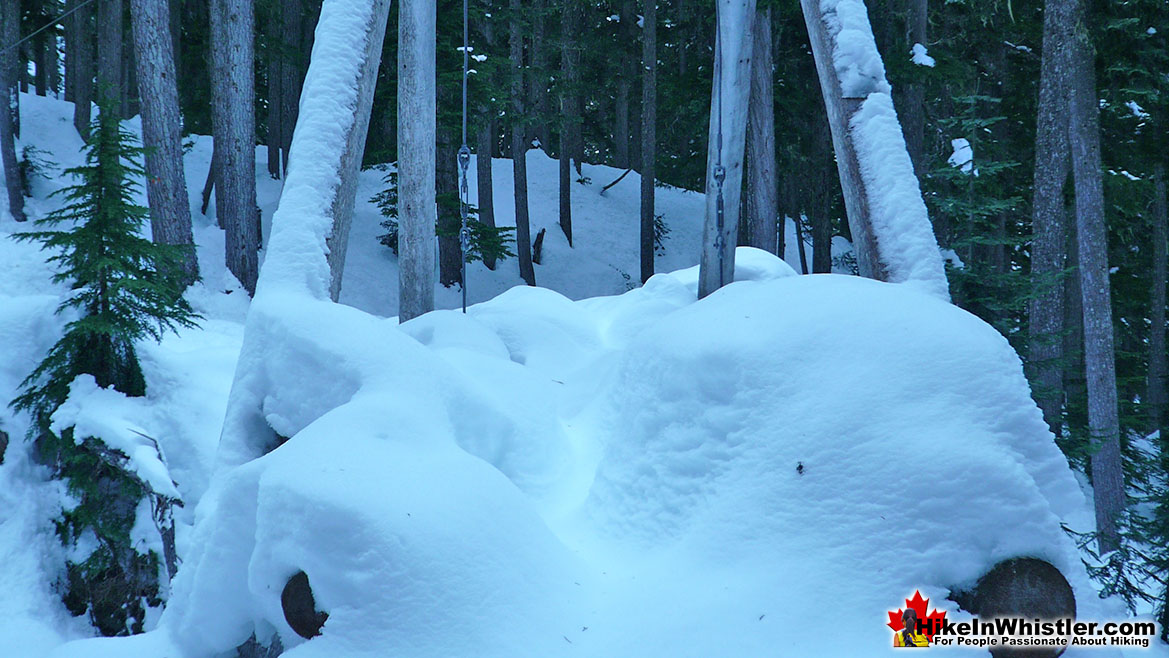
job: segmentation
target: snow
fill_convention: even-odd
[[[879,246],[879,254],[887,269],[890,281],[909,284],[945,300],[949,300],[948,284],[941,255],[904,140],[890,94],[883,92],[875,92],[868,95],[849,122],[864,184],[868,194],[870,217]]]
[[[969,174],[978,175],[978,171],[973,165],[974,155],[972,147],[968,139],[964,138],[951,139],[952,153],[947,162],[953,167],[958,168],[964,173]]]
[[[912,45],[911,54],[911,59],[914,64],[931,68],[935,67],[936,63],[935,59],[929,55],[926,47],[920,43],[916,43]]]
[[[258,193],[269,243],[256,299],[250,303],[223,266],[223,238],[212,217],[194,216],[203,281],[188,292],[204,323],[141,349],[148,396],[133,401],[79,379],[59,422],[84,422],[131,441],[131,425],[156,438],[186,507],[175,510],[180,569],[155,631],[132,638],[94,639],[82,619],[68,616],[50,586],[63,555],[49,522],[63,495],[20,441],[28,420],[0,410],[0,422],[13,439],[0,476],[0,644],[10,656],[94,658],[214,658],[255,634],[264,642],[278,633],[291,658],[364,656],[885,655],[891,643],[883,617],[917,589],[957,620],[969,617],[944,597],[952,588],[968,586],[997,560],[1022,553],[1046,558],[1062,569],[1076,589],[1082,619],[1124,618],[1114,601],[1099,601],[1060,522],[1088,530],[1093,520],[1088,503],[1029,396],[1018,358],[995,330],[942,300],[927,284],[891,285],[838,274],[798,276],[790,265],[756,249],[737,250],[735,282],[698,302],[696,260],[704,199],[695,193],[659,187],[657,202],[672,230],[658,268],[668,271],[629,291],[619,270],[635,271],[637,186],[634,174],[601,197],[598,189],[621,172],[586,164],[587,185],[574,186],[575,249],[556,230],[556,162],[531,152],[533,228],[549,227],[537,280],[554,289],[518,287],[514,261],[472,269],[469,313],[441,309],[399,326],[396,320],[396,259],[375,241],[380,217],[366,199],[380,187],[381,171],[362,172],[341,305],[328,301],[321,226],[311,212],[324,193],[302,177],[303,213],[277,202],[281,183],[261,177]],[[11,265],[0,282],[0,393],[9,399],[67,321],[52,312],[63,294],[35,246],[0,238],[0,258]],[[41,145],[67,166],[77,148],[66,104],[23,94],[27,136],[52,135]],[[279,603],[284,582],[303,569],[319,606],[330,614],[321,636],[306,642],[287,627]],[[250,417],[220,438],[233,372],[254,373]],[[210,155],[210,140],[197,137],[187,159],[190,189],[199,191]],[[808,610],[828,610],[850,622],[827,634],[804,634]],[[510,221],[510,169],[495,162],[497,219]],[[460,292],[439,287],[438,305],[454,309]],[[788,221],[788,263],[797,262],[793,224]],[[52,203],[35,197],[29,211],[40,217]],[[23,229],[0,216],[0,234]],[[277,433],[288,440],[264,454]]]
[[[862,0],[820,0],[820,6],[832,46],[832,59],[845,98],[863,98],[874,92],[891,93],[891,88],[886,80],[885,70],[876,45],[865,5]]]

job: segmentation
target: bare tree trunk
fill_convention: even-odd
[[[45,52],[45,58],[47,69],[49,91],[56,97],[60,98],[61,87],[62,83],[60,65],[60,54],[58,51],[58,43],[57,28],[53,27],[48,32],[47,44]]]
[[[485,119],[478,130],[476,152],[478,221],[490,228],[495,228],[496,224],[494,215],[492,158],[493,147],[495,140],[495,127],[496,123],[488,108],[484,105],[479,112]],[[484,263],[488,269],[494,270],[496,265],[495,256],[484,254]]]
[[[283,144],[282,112],[284,103],[282,86],[284,59],[290,55],[283,46],[283,13],[296,11],[300,8],[285,7],[280,3],[273,3],[266,14],[267,72],[267,91],[266,136],[267,166],[269,175],[275,179],[281,178],[282,170],[281,152]]]
[[[777,227],[778,209],[778,191],[775,134],[772,46],[772,11],[770,7],[756,11],[755,36],[751,74],[751,96],[748,115],[747,158],[749,165],[747,169],[749,193],[745,203],[748,244],[774,254],[778,253]]]
[[[924,102],[924,89],[921,83],[916,81],[906,86],[904,98],[904,110],[902,120],[907,148],[917,176],[920,180],[924,174],[924,127],[925,123]],[[927,45],[928,15],[928,0],[908,0],[908,39],[911,49],[916,44]],[[901,57],[909,53],[900,53]]]
[[[94,24],[95,8],[92,3],[81,7],[72,15],[74,42],[67,43],[67,51],[70,62],[69,74],[74,96],[74,126],[82,137],[87,140],[90,132],[91,108],[94,97],[95,52],[94,33]]]
[[[529,218],[526,160],[528,142],[524,121],[527,116],[524,105],[523,39],[520,21],[522,6],[521,0],[510,0],[511,16],[509,23],[510,54],[512,62],[513,78],[511,91],[513,108],[512,125],[512,146],[517,251],[521,278],[530,286],[536,285],[533,263]]]
[[[256,225],[254,94],[254,9],[252,0],[211,0],[210,11],[211,49],[213,62],[212,73],[212,122],[218,162],[215,185],[216,215],[226,231],[225,254],[227,267],[250,294],[254,294],[258,273],[259,236]]]
[[[1087,12],[1083,0],[1070,0],[1073,8],[1071,55],[1072,71],[1071,80],[1070,141],[1076,192],[1076,213],[1083,310],[1084,337],[1089,399],[1089,429],[1092,440],[1091,468],[1100,551],[1102,555],[1119,547],[1118,519],[1126,506],[1123,466],[1121,459],[1112,316],[1104,205],[1098,105],[1094,65],[1095,52],[1088,35]]]
[[[63,63],[64,75],[64,100],[72,103],[74,99],[73,90],[76,61],[76,55],[72,52],[77,39],[75,29],[76,19],[73,13],[81,0],[66,0],[64,10],[68,16],[63,22],[64,36]]]
[[[19,99],[17,77],[19,54],[16,49],[10,48],[0,52],[0,83],[5,91],[5,107],[0,108],[0,155],[3,163],[9,210],[14,220],[18,222],[25,222],[23,187],[19,174],[15,146],[15,135],[14,116],[19,115]],[[20,13],[18,0],[0,0],[0,41],[11,44],[19,40],[20,28]]]
[[[131,0],[132,30],[137,55],[139,95],[142,100],[142,124],[148,196],[153,240],[157,243],[183,246],[187,249],[182,261],[185,283],[189,285],[198,277],[198,266],[193,241],[189,200],[185,180],[176,77],[169,28],[169,0]]]
[[[330,295],[334,302],[339,299],[360,170],[363,159],[378,71],[380,65],[391,0],[373,0],[371,22],[366,25],[366,34],[357,36],[365,43],[364,59],[357,83],[357,104],[354,110],[354,120],[346,137],[346,149],[341,158],[340,181],[332,209],[333,226],[331,234],[326,240],[331,277]]]
[[[447,287],[462,283],[462,256],[460,248],[459,232],[461,225],[459,197],[457,157],[459,146],[459,126],[447,121],[437,127],[436,194],[437,206],[437,235],[439,251],[439,283]],[[457,94],[458,89],[449,83],[439,88],[439,107],[447,111],[459,106],[460,100]]]
[[[302,18],[302,11],[281,11],[282,34],[281,65],[281,148],[283,156],[282,168],[285,175],[289,164],[290,149],[299,111],[299,102],[312,44],[312,30],[315,26],[319,15],[320,6],[318,1]]]
[[[756,5],[755,0],[717,0],[717,9],[715,62],[712,89],[706,181],[706,207],[700,268],[699,297],[704,297],[734,280],[734,259],[740,213],[747,119],[751,84],[750,75]],[[717,179],[725,174],[720,198]]]
[[[1045,12],[1036,142],[1036,160],[1033,194],[1033,239],[1031,255],[1031,283],[1036,295],[1029,305],[1029,365],[1032,372],[1033,394],[1052,432],[1059,437],[1061,430],[1062,375],[1063,293],[1061,282],[1067,239],[1064,221],[1066,214],[1063,191],[1070,169],[1068,156],[1069,140],[1068,52],[1071,20],[1065,2],[1049,2]]]
[[[436,12],[435,3],[427,0],[403,0],[399,6],[398,47],[398,159],[400,296],[399,319],[404,322],[434,309],[435,264],[434,259],[436,214],[435,201],[436,96]]]
[[[1149,409],[1149,427],[1151,431],[1160,430],[1165,439],[1165,421],[1167,389],[1166,318],[1166,303],[1167,269],[1169,265],[1169,244],[1169,205],[1167,195],[1164,162],[1158,162],[1155,167],[1155,191],[1153,220],[1153,284],[1150,296],[1150,312],[1151,324],[1149,365],[1146,397]]]
[[[645,0],[643,7],[642,108],[642,128],[640,206],[640,266],[642,284],[654,275],[655,221],[656,126],[657,58],[657,33],[656,0]]]
[[[546,31],[548,4],[548,0],[532,0],[530,53],[528,75],[529,75],[528,98],[529,115],[536,119],[533,123],[533,133],[545,153],[551,154],[550,132],[548,128],[548,85],[549,79]]]
[[[97,65],[97,98],[105,97],[111,100],[110,107],[119,108],[122,100],[123,66],[123,0],[98,0]]]
[[[579,26],[578,3],[571,0],[565,0],[561,3],[562,19],[562,81],[559,168],[559,222],[571,248],[572,244],[571,165],[572,158],[579,157],[579,145],[575,139],[578,126],[581,120],[576,74],[579,64],[580,54],[575,37]]]
[[[35,63],[36,67],[35,76],[35,91],[38,96],[47,96],[48,90],[48,72],[49,68],[48,63],[49,31],[43,31],[32,38],[32,47],[35,54]]]
[[[632,73],[627,59],[623,58],[618,62],[619,72],[617,83],[614,135],[614,166],[619,169],[626,169],[632,166],[630,158],[630,94]],[[634,25],[636,10],[635,0],[621,0],[618,30],[621,42],[626,48],[630,48],[635,39]]]
[[[123,118],[130,118],[140,113],[140,105],[138,95],[138,86],[136,57],[133,47],[123,47],[123,64],[122,68],[123,76],[121,89],[122,93],[122,103],[121,110]],[[123,40],[127,37],[123,29]]]
[[[215,144],[213,139],[212,156],[209,165],[208,171],[202,191],[201,210],[201,214],[206,215],[209,208],[216,181],[219,176],[219,149]],[[224,226],[221,218],[217,212],[217,224],[221,230]]]
[[[810,217],[813,254],[812,255],[812,273],[828,273],[832,272],[831,245],[831,219],[830,210],[831,206],[830,197],[825,193],[819,191],[813,204],[813,213]]]

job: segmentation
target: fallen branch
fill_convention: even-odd
[[[607,185],[601,190],[600,194],[603,196],[605,192],[617,184],[627,176],[633,169],[629,168],[624,171],[617,179]]]

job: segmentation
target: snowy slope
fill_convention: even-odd
[[[210,658],[256,635],[280,634],[289,656],[539,656],[883,655],[891,640],[884,615],[917,589],[961,620],[946,591],[969,584],[996,560],[1018,554],[1044,556],[1070,575],[1084,618],[1121,617],[1121,610],[1097,599],[1059,522],[1090,528],[1086,503],[1029,397],[1018,359],[1001,336],[972,316],[909,288],[836,275],[801,276],[762,251],[739,250],[736,284],[697,302],[695,268],[660,275],[629,293],[619,271],[636,272],[637,186],[633,173],[603,197],[596,191],[620,172],[586,165],[592,185],[575,187],[573,250],[556,228],[556,164],[535,151],[529,154],[534,229],[549,227],[537,281],[556,290],[520,288],[514,260],[493,273],[472,267],[470,312],[437,311],[398,327],[396,259],[375,241],[379,216],[364,200],[380,187],[380,171],[362,174],[341,305],[295,298],[279,310],[296,356],[273,354],[280,395],[264,401],[269,427],[292,438],[266,457],[225,462],[215,457],[249,301],[222,265],[223,233],[196,212],[195,229],[204,281],[187,293],[206,318],[202,326],[143,349],[149,396],[132,422],[158,438],[187,507],[178,512],[181,567],[168,608],[154,631],[138,638],[68,642],[88,635],[46,586],[60,552],[46,517],[58,493],[24,454],[22,420],[0,411],[0,422],[14,437],[0,481],[0,645],[25,655]],[[10,276],[0,280],[0,394],[8,396],[58,335],[63,321],[50,314],[61,294],[36,247],[0,239]],[[674,270],[696,263],[703,200],[695,193],[659,188],[658,204],[673,231],[663,263]],[[23,96],[27,137],[68,165],[77,147],[65,103]],[[286,579],[300,569],[308,574],[319,606],[331,614],[322,636],[305,643],[284,622],[278,597]],[[188,183],[198,192],[210,158],[209,139],[199,137],[187,157]],[[497,161],[495,191],[500,224],[509,219],[510,170]],[[847,622],[830,633],[806,634],[809,611],[830,611]],[[281,184],[264,178],[258,189],[268,235]],[[440,289],[439,305],[455,308],[459,292]],[[34,198],[29,211],[43,214],[49,202]],[[0,235],[20,229],[3,216]]]

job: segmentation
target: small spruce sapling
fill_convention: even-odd
[[[92,127],[84,165],[66,170],[77,182],[53,194],[64,198],[64,206],[36,223],[45,230],[15,234],[16,240],[41,242],[42,248],[57,252],[47,260],[59,267],[53,282],[67,283],[72,289],[56,310],[76,316],[42,362],[29,374],[12,406],[33,416],[30,436],[35,437],[38,456],[63,481],[72,500],[56,522],[59,538],[69,548],[85,535],[96,539],[92,552],[67,563],[62,595],[69,610],[78,615],[87,613],[102,635],[123,635],[142,631],[146,605],[159,604],[159,555],[137,553],[129,539],[140,501],[154,493],[128,466],[129,458],[94,436],[74,436],[72,427],[54,433],[51,428],[52,415],[68,398],[71,383],[80,375],[92,375],[99,386],[116,390],[128,396],[145,395],[145,382],[135,351],[135,342],[147,338],[160,340],[165,332],[195,326],[199,317],[181,296],[183,287],[180,259],[184,247],[155,244],[139,235],[149,211],[133,202],[144,172],[137,160],[142,152],[120,125],[115,111],[106,111],[108,99]],[[177,501],[157,499],[151,505],[160,509]]]

